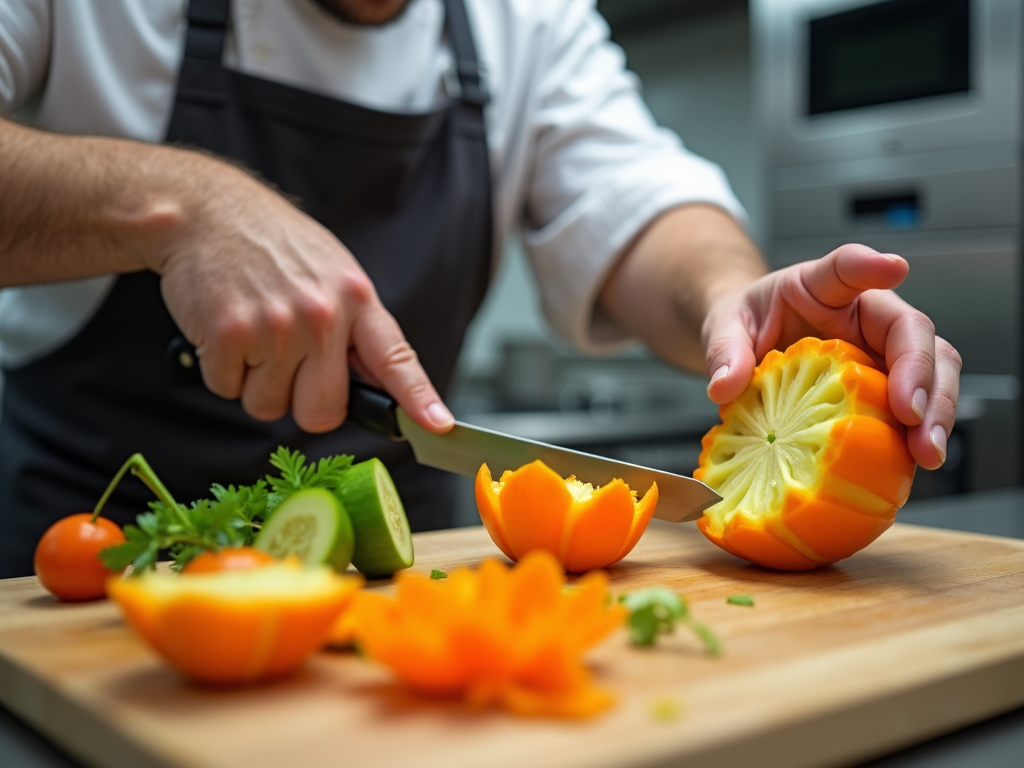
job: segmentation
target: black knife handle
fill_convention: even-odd
[[[404,440],[398,425],[396,414],[397,403],[389,394],[355,379],[350,379],[349,386],[348,419],[366,429],[394,440]]]

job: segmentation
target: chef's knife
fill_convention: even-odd
[[[683,522],[698,519],[705,509],[721,500],[720,496],[700,481],[691,478],[513,436],[459,422],[448,432],[438,435],[421,427],[412,420],[389,394],[352,379],[350,386],[348,417],[352,422],[391,439],[408,441],[418,463],[473,478],[483,463],[487,463],[496,478],[505,470],[512,470],[539,459],[563,477],[574,475],[581,481],[601,486],[618,477],[641,495],[656,481],[660,497],[653,517],[674,522]]]

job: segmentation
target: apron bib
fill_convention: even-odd
[[[228,0],[191,0],[186,45],[166,142],[208,151],[238,162],[268,181],[336,235],[364,267],[443,397],[446,393],[465,331],[481,302],[491,276],[492,226],[491,185],[483,112],[487,100],[462,0],[446,0],[446,28],[456,63],[453,100],[424,115],[382,112],[224,68],[221,64],[230,13]],[[382,439],[352,424],[319,436],[301,432],[290,417],[269,424],[247,417],[239,402],[221,399],[204,388],[197,365],[189,366],[188,345],[164,306],[156,273],[120,274],[102,306],[79,333],[53,353],[5,373],[0,433],[0,578],[30,574],[33,549],[47,526],[64,515],[91,509],[119,466],[133,453],[140,451],[181,503],[208,496],[210,483],[249,484],[272,470],[267,457],[280,445],[300,450],[310,459],[346,452],[360,461],[377,455],[389,466],[415,531],[446,527],[452,523],[454,483],[448,474],[416,465],[406,444]],[[154,497],[139,481],[128,477],[103,512],[120,524],[132,522]]]

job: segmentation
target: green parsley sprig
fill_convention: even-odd
[[[694,618],[690,612],[688,605],[681,595],[665,587],[653,587],[619,595],[619,601],[629,609],[628,625],[631,643],[637,646],[652,646],[659,635],[672,633],[678,623],[690,628],[703,642],[708,653],[713,656],[720,656],[723,652],[721,643],[715,634],[705,625]]]
[[[139,453],[118,473],[104,497],[108,496],[127,468],[142,479],[159,498],[149,503],[149,511],[139,514],[134,525],[124,526],[126,542],[103,550],[100,556],[105,565],[112,570],[121,571],[131,565],[135,573],[152,569],[161,558],[170,557],[175,568],[181,568],[201,552],[252,544],[263,522],[283,500],[303,488],[320,487],[336,492],[353,460],[351,455],[330,456],[309,464],[301,452],[281,446],[270,456],[270,463],[279,473],[258,479],[251,485],[235,486],[211,485],[210,498],[195,500],[188,506],[177,503]]]

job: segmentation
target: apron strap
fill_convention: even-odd
[[[188,22],[185,45],[185,58],[205,60],[219,64],[222,60],[226,35],[230,14],[230,0],[189,0],[187,17]]]
[[[486,73],[478,58],[463,0],[445,0],[446,22],[455,61],[453,75],[457,82],[452,82],[452,78],[446,78],[446,86],[451,96],[465,103],[481,107],[489,102],[490,96],[486,81]]]

